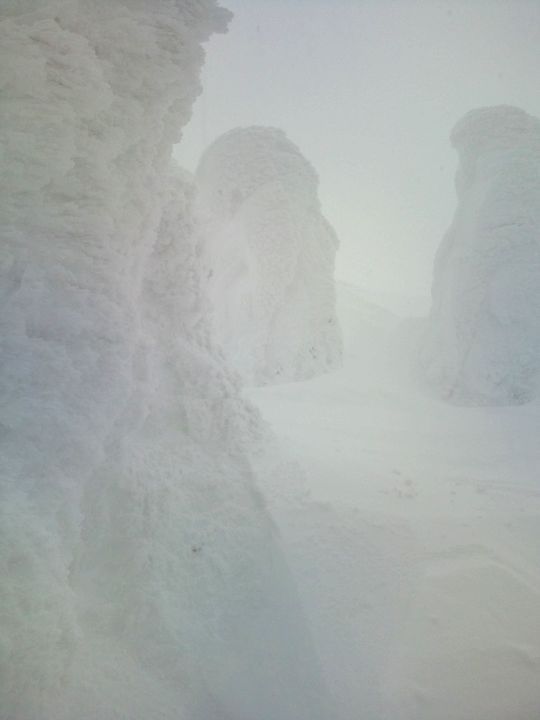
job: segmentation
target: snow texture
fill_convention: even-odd
[[[540,363],[540,121],[517,108],[500,106],[472,111],[459,122],[452,133],[452,142],[459,154],[460,164],[456,180],[458,206],[454,220],[436,256],[432,306],[429,329],[422,349],[421,360],[427,379],[451,402],[467,404],[519,404],[530,400],[534,394]]]
[[[239,388],[210,341],[191,220],[191,188],[182,173],[169,171],[170,154],[197,94],[203,55],[200,43],[226,26],[227,15],[210,0],[140,0],[3,0],[0,18],[1,153],[0,342],[0,573],[0,720],[149,720],[153,718],[201,720],[309,720],[326,716],[318,666],[275,531],[254,481],[246,448],[258,446],[259,418],[239,397]]]
[[[334,262],[337,245],[336,235],[321,213],[316,172],[282,131],[265,127],[235,128],[218,138],[203,155],[196,174],[196,212],[206,273],[205,291],[213,306],[213,333],[228,360],[248,383],[263,384],[304,379],[325,372],[338,364],[341,357],[341,339],[335,313]]]
[[[373,304],[373,297],[360,288],[338,283],[338,313],[345,342],[344,365],[338,371],[300,383],[252,388],[246,391],[267,418],[278,440],[260,460],[260,476],[283,539],[323,665],[334,720],[534,720],[540,716],[540,495],[538,489],[540,401],[512,407],[458,407],[427,394],[409,372],[424,325],[423,319],[401,319]]]

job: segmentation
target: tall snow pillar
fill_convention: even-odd
[[[318,178],[314,169],[281,130],[267,127],[235,128],[218,138],[203,155],[196,174],[196,207],[203,261],[205,265],[204,289],[211,302],[213,336],[222,348],[228,361],[247,382],[257,384],[294,381],[311,377],[330,370],[340,363],[341,355],[341,337],[335,312],[334,261],[338,243],[334,230],[322,215],[318,195]]]
[[[429,325],[421,352],[422,369],[429,382],[449,401],[461,404],[520,404],[533,397],[540,364],[540,120],[517,108],[499,106],[475,110],[467,114],[454,128],[451,139],[459,154],[460,163],[456,179],[458,206],[454,219],[436,255],[432,293],[433,299]]]

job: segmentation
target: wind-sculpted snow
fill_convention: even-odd
[[[452,141],[461,156],[457,179],[458,206],[454,220],[437,254],[433,287],[433,302],[428,333],[422,351],[422,364],[429,380],[451,401],[461,403],[500,404],[520,404],[533,397],[540,364],[540,121],[516,108],[502,106],[472,111],[459,122],[452,133]]]
[[[334,231],[322,215],[317,193],[318,179],[314,170],[281,130],[262,127],[233,129],[215,141],[203,156],[196,174],[197,199],[196,206],[204,260],[207,269],[205,291],[213,304],[213,333],[229,361],[248,382],[259,384],[304,379],[328,370],[340,362],[341,340],[336,318],[333,273],[337,241]]]
[[[198,76],[203,58],[200,43],[214,31],[224,29],[227,15],[210,0],[166,1],[111,0],[3,2],[0,26],[1,141],[3,157],[1,181],[2,235],[0,253],[0,486],[1,490],[0,555],[0,720],[149,720],[153,718],[306,720],[325,716],[317,666],[275,534],[254,483],[246,448],[259,442],[258,418],[245,404],[209,338],[190,217],[191,189],[182,174],[168,172],[171,150],[198,91]]]

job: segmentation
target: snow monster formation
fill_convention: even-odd
[[[281,130],[265,127],[236,128],[218,138],[203,155],[196,174],[196,208],[206,281],[205,290],[213,307],[213,334],[229,362],[249,384],[263,384],[304,379],[329,370],[339,362],[341,355],[341,339],[335,313],[334,268],[337,238],[332,228],[322,215],[318,198],[318,178],[313,168]]]
[[[450,138],[461,159],[456,180],[458,207],[454,220],[436,256],[429,327],[421,353],[422,370],[432,385],[449,401],[461,404],[521,404],[533,398],[540,365],[540,120],[517,108],[501,106],[475,110],[466,115],[456,126]]]
[[[191,218],[191,190],[181,173],[170,173],[170,156],[198,91],[203,54],[200,43],[226,26],[227,14],[211,0],[4,0],[0,12],[0,140],[2,153],[0,275],[0,720],[310,720],[327,717],[317,664],[277,538],[250,469],[249,448],[259,441],[259,424],[210,341]]]

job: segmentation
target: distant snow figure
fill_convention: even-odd
[[[204,154],[196,174],[196,211],[206,272],[206,292],[213,305],[213,331],[227,358],[247,382],[258,384],[290,381],[307,378],[329,370],[339,362],[341,354],[341,337],[335,314],[334,263],[338,242],[334,230],[322,215],[317,192],[318,180],[316,172],[282,130],[266,127],[236,128],[217,139]]]
[[[540,121],[517,108],[501,106],[475,110],[467,114],[454,128],[451,139],[459,153],[460,164],[456,180],[458,207],[454,220],[436,256],[432,306],[428,332],[421,353],[421,362],[427,378],[450,401],[465,404],[520,404],[531,399],[540,366]]]

